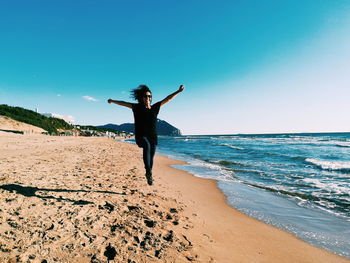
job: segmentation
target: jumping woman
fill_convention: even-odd
[[[108,103],[112,103],[132,109],[134,115],[135,131],[135,139],[136,143],[139,147],[143,148],[143,159],[146,171],[145,175],[147,179],[147,183],[152,186],[153,182],[152,173],[153,161],[154,155],[156,150],[156,146],[158,142],[157,137],[156,127],[157,123],[157,116],[159,112],[161,106],[162,106],[174,98],[178,94],[184,90],[184,85],[180,85],[179,89],[175,92],[171,94],[164,99],[152,105],[151,104],[152,98],[152,94],[150,89],[145,85],[139,85],[138,88],[132,90],[131,93],[132,97],[139,103],[132,103],[118,100],[108,99]]]

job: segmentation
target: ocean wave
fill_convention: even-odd
[[[209,175],[209,179],[210,178],[218,180],[230,180],[235,179],[235,174],[221,165],[216,161],[206,160],[194,159],[190,159],[186,161],[190,164],[190,167],[187,167],[189,172],[200,177],[206,177]],[[197,168],[201,169],[205,169],[206,170],[201,170],[201,173],[197,173]],[[207,176],[203,176],[206,174]]]
[[[268,186],[247,182],[243,182],[244,184],[249,185],[253,187],[259,188],[273,193],[280,194],[291,197],[296,198],[300,199],[298,200],[310,201],[317,204],[322,205],[328,209],[336,207],[342,211],[349,211],[349,203],[348,201],[344,199],[340,200],[336,198],[333,197],[319,196],[312,192],[308,193],[299,192],[290,190],[280,186]],[[349,194],[342,191],[349,191],[348,189],[344,187],[343,189],[337,188],[336,189],[343,194]]]
[[[305,193],[296,192],[288,190],[283,187],[279,186],[268,186],[252,183],[248,182],[244,182],[244,184],[271,192],[281,194],[290,196],[295,197],[301,198],[305,200],[319,201],[320,199],[321,198]]]
[[[326,182],[316,178],[304,178],[303,181],[319,189],[325,190],[329,192],[332,192],[339,195],[350,195],[350,187],[348,186],[339,185],[338,183],[334,182]]]
[[[295,161],[301,161],[303,162],[307,159],[305,157],[301,156],[292,156],[291,159],[293,159]]]
[[[238,173],[250,174],[254,174],[260,176],[263,174],[261,171],[254,170],[238,169],[232,169],[233,172]]]
[[[244,148],[236,146],[229,144],[225,143],[223,144],[218,144],[218,146],[224,146],[228,147],[232,149],[239,150],[246,150]]]
[[[220,161],[216,161],[215,163],[225,166],[238,165],[240,165],[240,163],[230,161],[224,160],[218,160]]]
[[[350,144],[342,143],[338,143],[334,145],[337,147],[339,147],[350,148]]]
[[[208,163],[215,164],[213,165],[218,165],[228,167],[234,166],[245,167],[250,167],[252,166],[246,163],[234,161],[224,160],[207,159],[203,160]]]
[[[348,161],[330,161],[320,160],[309,158],[305,160],[305,161],[314,165],[325,170],[333,170],[337,171],[350,172],[350,162]]]
[[[198,141],[198,139],[184,138],[186,139],[180,139],[183,141]]]
[[[285,137],[261,138],[240,138],[240,140],[245,141],[243,140],[253,141],[256,143],[263,143],[287,145],[298,145],[319,146],[324,147],[328,146],[343,147],[350,147],[349,141],[347,140],[344,141],[340,139],[328,138],[329,139],[323,138],[318,138],[306,136],[305,137],[301,136],[287,136]]]
[[[174,140],[179,141],[196,141],[201,140],[199,138],[185,137],[175,137]]]
[[[179,137],[174,137],[174,140],[179,141],[197,141],[210,140],[211,138],[207,136],[183,136]]]

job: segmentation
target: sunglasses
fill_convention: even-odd
[[[143,95],[144,98],[152,98],[152,95]]]

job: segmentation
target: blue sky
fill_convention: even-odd
[[[99,125],[109,123],[133,122],[132,112],[128,109],[105,103],[108,98],[130,101],[129,91],[141,84],[147,84],[153,92],[154,102],[162,99],[177,89],[180,84],[186,84],[185,91],[161,109],[159,117],[181,129],[184,134],[217,134],[295,132],[350,131],[350,73],[350,1],[341,0],[335,1],[310,0],[306,1],[205,1],[163,1],[112,0],[108,1],[36,1],[0,0],[0,103],[64,115],[72,116],[77,124]]]

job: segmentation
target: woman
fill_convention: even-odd
[[[184,85],[180,85],[179,89],[175,92],[171,94],[161,101],[151,105],[152,98],[152,94],[149,88],[145,85],[139,85],[139,87],[131,91],[132,97],[139,102],[137,104],[132,103],[110,99],[108,99],[108,103],[112,103],[130,108],[133,110],[135,126],[135,137],[136,143],[139,147],[143,148],[143,159],[145,167],[146,173],[147,183],[152,186],[153,182],[152,173],[153,161],[154,155],[156,150],[157,140],[157,131],[156,133],[157,117],[161,106],[162,106],[174,98],[178,94],[184,90]]]

